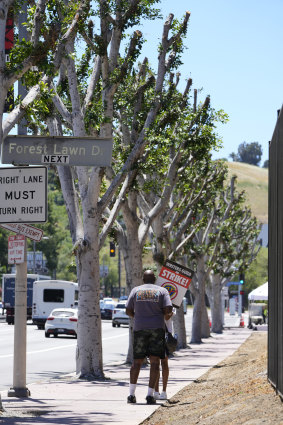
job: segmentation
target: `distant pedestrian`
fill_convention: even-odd
[[[159,374],[159,369],[160,359],[165,359],[165,321],[171,317],[172,309],[172,305],[169,293],[165,288],[154,285],[155,281],[155,276],[152,270],[145,270],[143,277],[143,285],[133,288],[129,296],[126,306],[126,312],[129,316],[134,318],[133,335],[133,354],[134,360],[130,372],[130,392],[127,401],[129,403],[136,403],[135,391],[140,369],[145,358],[149,356],[150,364],[150,373],[148,391],[146,398],[147,404],[155,404],[156,400],[153,396],[155,387]]]
[[[267,307],[264,307],[263,310],[263,315],[262,313],[263,317],[263,323],[267,323],[267,313],[268,315]]]

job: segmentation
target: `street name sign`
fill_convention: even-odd
[[[53,137],[41,136],[11,136],[5,137],[2,148],[2,164],[24,165],[35,164],[39,165],[46,164],[64,165],[89,166],[110,166],[112,161],[112,149],[113,143],[112,139],[103,138],[79,137],[57,136]]]
[[[162,268],[156,281],[156,285],[164,287],[168,290],[173,306],[179,308],[181,305],[186,292],[188,289],[195,272],[186,267],[176,263],[170,260],[166,260],[165,264]]]
[[[0,223],[16,223],[21,222],[25,223],[46,222],[47,220],[47,167],[11,167],[9,168],[0,168]]]
[[[23,235],[28,238],[38,242],[42,239],[43,234],[43,230],[41,229],[36,228],[30,225],[22,223],[9,223],[5,224],[0,224],[0,226],[15,233]]]
[[[20,264],[24,262],[24,256],[25,240],[25,236],[21,235],[14,235],[8,237],[8,264]]]
[[[229,287],[227,286],[238,285],[242,285],[242,282],[240,281],[234,281],[236,282],[231,281],[229,282],[227,282],[226,286]]]

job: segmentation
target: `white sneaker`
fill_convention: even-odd
[[[153,396],[155,400],[159,400],[160,399],[160,395],[159,392],[155,392],[154,391]]]
[[[167,393],[164,391],[163,390],[159,396],[159,399],[162,400],[167,400]]]

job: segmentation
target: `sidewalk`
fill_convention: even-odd
[[[77,381],[72,374],[48,381],[38,382],[27,385],[32,395],[26,399],[8,398],[6,391],[1,393],[3,407],[6,409],[4,416],[0,414],[0,424],[11,425],[35,424],[46,425],[86,425],[90,424],[103,425],[107,423],[125,425],[138,425],[155,411],[163,402],[158,400],[156,405],[146,405],[145,398],[147,391],[149,367],[145,367],[141,371],[136,392],[137,401],[136,405],[130,405],[126,403],[129,385],[129,367],[121,364],[105,366],[105,374],[110,380],[93,382],[83,381]],[[225,330],[222,335],[214,334],[208,340],[204,339],[202,344],[190,344],[190,348],[178,351],[173,358],[169,359],[170,373],[167,392],[169,398],[203,374],[209,369],[233,353],[248,337],[253,332],[246,328],[233,328]]]

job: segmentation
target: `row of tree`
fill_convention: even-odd
[[[212,110],[209,96],[202,103],[198,102],[198,91],[192,89],[192,80],[188,79],[182,90],[179,71],[190,14],[188,11],[181,22],[170,13],[164,23],[157,58],[157,71],[153,70],[146,57],[138,63],[141,48],[144,42],[139,27],[144,19],[156,19],[159,15],[155,0],[104,0],[73,2],[39,0],[28,5],[27,39],[20,41],[16,38],[14,47],[10,53],[10,62],[5,62],[5,55],[0,55],[0,112],[4,109],[5,95],[15,82],[21,78],[27,89],[27,96],[18,100],[5,119],[1,113],[1,138],[5,137],[18,121],[25,116],[30,133],[57,136],[71,134],[78,138],[89,135],[113,138],[114,143],[112,167],[57,166],[57,170],[67,211],[80,291],[79,302],[78,343],[76,363],[78,376],[84,378],[103,377],[103,371],[99,296],[100,290],[99,253],[108,236],[117,242],[124,258],[128,290],[142,283],[144,248],[150,245],[158,270],[167,257],[195,269],[196,273],[191,288],[195,300],[192,335],[192,341],[197,342],[209,335],[209,325],[204,298],[206,291],[211,302],[213,330],[221,333],[222,325],[219,307],[221,288],[236,271],[244,271],[256,254],[257,222],[243,205],[243,194],[235,192],[235,178],[226,186],[226,169],[223,163],[211,161],[210,152],[220,144],[215,128],[217,122],[225,122],[227,118],[223,111]],[[186,346],[184,319],[179,308],[175,321],[180,346]],[[8,0],[3,5],[3,20],[11,6],[18,12],[18,3]],[[4,47],[4,32],[0,26],[0,45]],[[127,360],[131,359],[131,331]]]

